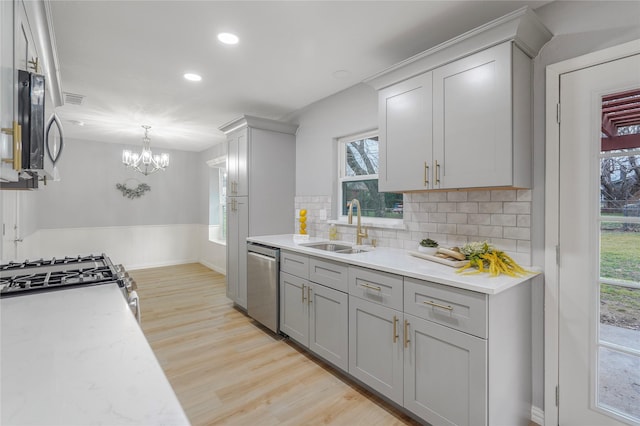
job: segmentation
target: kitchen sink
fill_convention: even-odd
[[[351,250],[352,248],[351,246],[347,245],[331,243],[312,243],[310,244],[304,244],[305,247],[313,248],[326,251],[336,252],[340,252],[344,250]]]
[[[369,251],[369,250],[358,247],[355,247],[343,244],[329,243],[324,242],[322,243],[312,243],[303,245],[306,247],[311,248],[343,254],[352,254],[363,253]]]

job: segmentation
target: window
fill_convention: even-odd
[[[226,244],[226,181],[227,176],[226,169],[226,157],[221,157],[206,162],[210,168],[209,175],[209,241],[222,244]]]
[[[338,139],[339,172],[338,181],[338,198],[339,202],[338,217],[346,216],[348,212],[348,203],[355,198],[360,202],[362,217],[393,219],[403,219],[403,195],[395,193],[383,193],[378,191],[378,171],[379,149],[377,131]]]

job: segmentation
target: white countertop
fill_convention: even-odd
[[[305,247],[307,243],[329,241],[325,239],[311,238],[307,241],[296,241],[291,233],[284,235],[259,236],[247,238],[247,241],[298,252],[322,258],[345,262],[349,264],[443,284],[487,294],[496,294],[529,280],[535,275],[531,274],[523,277],[514,278],[504,275],[492,277],[487,273],[472,275],[464,275],[456,273],[456,268],[411,256],[408,251],[399,249],[383,247],[372,248],[371,251],[353,254],[343,254]],[[338,241],[330,241],[334,243],[341,243]],[[354,245],[347,242],[346,245]]]
[[[1,335],[0,366],[0,425],[189,425],[188,420],[157,360],[117,285],[110,284],[4,298],[0,300]]]

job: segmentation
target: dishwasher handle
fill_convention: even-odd
[[[276,259],[276,258],[271,256],[265,255],[258,253],[250,251],[248,252],[248,256],[253,256],[268,261],[272,261]]]

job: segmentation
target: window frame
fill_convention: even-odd
[[[226,209],[226,186],[224,180],[226,179],[227,171],[227,155],[208,160],[206,163],[209,168],[209,173],[214,173],[217,169],[218,177],[217,194],[218,198],[217,202],[218,216],[218,224],[208,224],[208,241],[226,246],[227,233],[226,224],[227,226]],[[210,208],[212,203],[211,196],[211,188],[209,188],[209,206]]]
[[[346,144],[360,140],[377,137],[379,142],[380,134],[379,129],[375,129],[338,138],[337,139],[337,157],[338,161],[337,174],[337,187],[336,214],[336,223],[344,225],[348,222],[347,215],[342,215],[343,182],[355,182],[375,179],[379,181],[379,173],[374,174],[351,176],[347,176],[346,169]],[[402,218],[387,218],[381,217],[361,216],[362,223],[371,226],[385,228],[404,228],[404,213]],[[378,168],[379,166],[379,156],[378,158]]]

